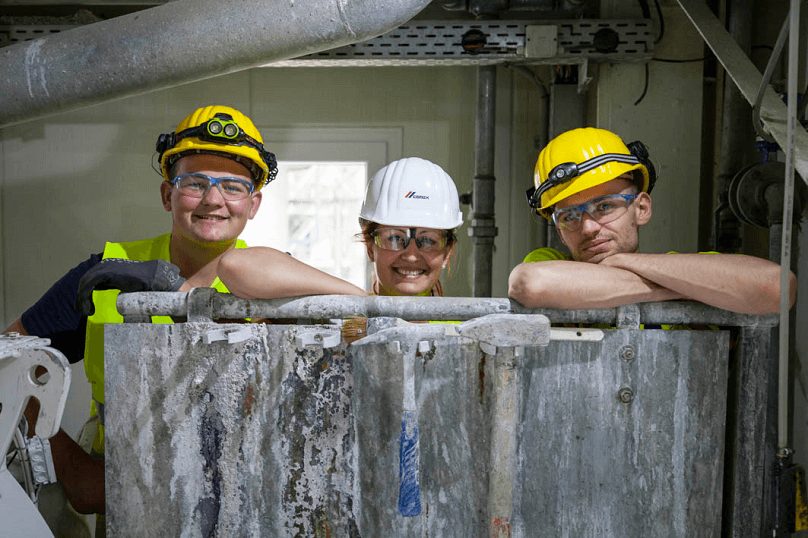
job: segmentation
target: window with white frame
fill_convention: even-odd
[[[297,259],[325,272],[346,280],[364,289],[368,289],[368,263],[365,248],[355,237],[359,231],[358,218],[364,196],[368,172],[368,162],[338,162],[278,161],[278,179],[262,189],[263,195],[261,206],[255,218],[249,222],[240,237],[250,246],[267,246],[288,252]]]

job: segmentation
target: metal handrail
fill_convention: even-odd
[[[145,316],[169,316],[196,321],[251,318],[319,320],[340,319],[355,317],[396,317],[412,321],[462,321],[490,314],[539,314],[547,316],[552,323],[605,324],[622,328],[639,327],[639,324],[674,324],[752,327],[775,327],[778,322],[778,314],[752,315],[735,313],[694,302],[677,301],[656,303],[643,303],[613,308],[580,310],[531,309],[524,307],[512,299],[502,298],[347,296],[337,295],[308,296],[279,299],[243,299],[230,294],[217,293],[213,288],[197,288],[189,292],[143,292],[120,294],[117,300],[117,308],[127,321],[139,321]]]

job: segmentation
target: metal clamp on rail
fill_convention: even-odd
[[[493,242],[494,238],[498,235],[498,229],[495,225],[495,219],[477,218],[473,218],[470,226],[467,231],[473,242],[478,243],[480,242],[487,243]]]

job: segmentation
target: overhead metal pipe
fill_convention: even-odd
[[[3,106],[0,110],[0,128],[60,112],[188,83],[358,42],[380,35],[407,21],[429,4],[429,0],[232,0],[176,0],[163,5],[6,47],[0,49],[0,90]]]
[[[479,66],[477,70],[477,87],[478,85],[475,147],[475,172],[473,180],[473,190],[472,203],[473,215],[471,225],[468,231],[474,245],[473,270],[473,297],[491,297],[492,289],[492,264],[494,241],[498,231],[495,225],[495,178],[494,174],[495,128],[496,66]]]

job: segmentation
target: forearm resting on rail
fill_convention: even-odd
[[[640,302],[662,301],[681,298],[680,294],[660,286],[629,271],[617,268],[582,262],[553,260],[549,261],[519,264],[512,272],[509,279],[509,296],[528,308],[584,309],[608,308]]]
[[[767,260],[749,256],[729,254],[654,254],[624,253],[614,255],[604,260],[601,265],[628,270],[659,285],[677,292],[685,298],[734,312],[749,314],[764,314],[778,312],[780,307],[780,266]],[[796,295],[796,278],[789,272],[789,305],[793,305]]]

